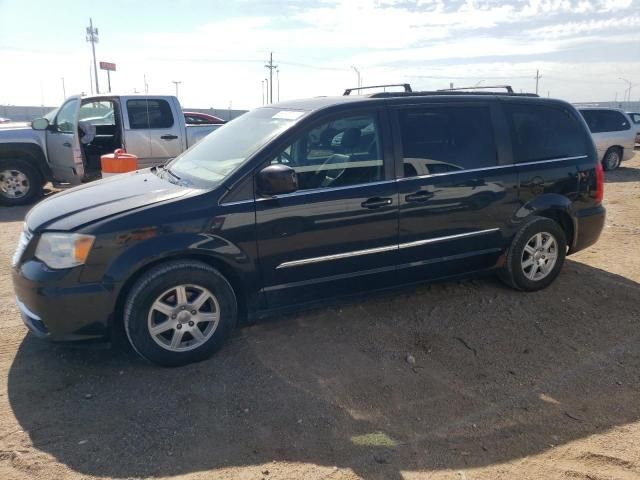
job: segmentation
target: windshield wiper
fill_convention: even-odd
[[[179,181],[182,180],[181,177],[180,177],[170,170],[168,167],[164,166],[163,169],[166,172],[177,180]]]

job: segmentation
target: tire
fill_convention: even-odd
[[[607,150],[604,156],[602,161],[603,169],[606,171],[611,171],[616,169],[620,166],[622,158],[622,150],[618,147],[612,147]]]
[[[209,358],[220,348],[237,321],[237,300],[231,285],[220,272],[206,264],[195,261],[183,260],[169,262],[152,268],[136,282],[126,300],[124,311],[124,328],[131,345],[140,356],[151,362],[164,366],[175,367]]]
[[[500,272],[501,279],[508,285],[518,290],[527,291],[535,291],[543,289],[550,285],[559,274],[565,259],[567,246],[565,233],[558,223],[551,219],[540,217],[534,217],[531,221],[522,227],[514,237],[508,250],[505,265]],[[553,243],[546,243],[551,237],[555,243],[555,247]],[[542,244],[536,244],[539,238]],[[545,244],[549,250],[544,250]],[[555,254],[555,260],[553,260],[552,254]]]
[[[43,179],[36,166],[32,165],[28,160],[20,159],[0,159],[0,204],[10,206],[26,205],[32,203],[41,197],[43,189]]]

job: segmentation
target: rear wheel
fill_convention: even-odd
[[[178,366],[206,359],[220,348],[236,321],[237,305],[233,290],[225,278],[215,269],[203,263],[191,261],[175,261],[151,269],[135,284],[126,302],[124,316],[125,330],[132,346],[141,356],[152,362],[166,366]]]
[[[43,180],[37,168],[26,160],[20,159],[0,159],[0,203],[4,205],[11,206],[30,204],[42,195]]]
[[[617,169],[620,165],[622,157],[622,150],[618,147],[612,147],[607,150],[603,159],[602,163],[605,171],[609,171]]]
[[[550,219],[541,217],[537,217],[526,225],[516,234],[508,251],[505,265],[500,273],[501,278],[510,286],[517,289],[527,291],[533,291],[545,288],[553,282],[561,270],[566,254],[566,236],[559,224]]]

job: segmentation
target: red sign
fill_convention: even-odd
[[[105,70],[116,71],[116,64],[114,63],[100,61],[100,69]]]

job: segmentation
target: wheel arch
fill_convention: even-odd
[[[28,161],[33,162],[44,181],[51,180],[51,171],[47,163],[45,155],[41,147],[34,143],[0,143],[0,159],[11,159],[16,158]]]
[[[121,288],[118,292],[111,317],[111,329],[123,326],[123,316],[125,304],[128,294],[133,286],[142,276],[155,267],[171,262],[183,260],[197,261],[216,269],[224,276],[231,286],[236,297],[238,312],[238,320],[244,320],[248,317],[247,304],[247,293],[243,286],[239,273],[228,263],[224,260],[214,255],[203,253],[193,252],[171,253],[161,258],[157,258],[144,264],[131,273],[122,284]]]
[[[567,197],[557,194],[546,194],[535,198],[519,209],[515,216],[518,218],[518,224],[522,225],[529,219],[534,216],[543,217],[553,220],[560,225],[565,234],[568,246],[572,249],[575,243],[576,225],[575,215],[572,212],[571,202]]]

